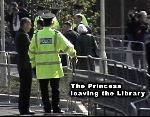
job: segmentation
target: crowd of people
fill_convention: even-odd
[[[141,51],[145,51],[145,45],[144,47],[145,42],[149,40],[149,23],[148,16],[146,11],[138,11],[136,7],[135,8],[129,11],[128,14],[128,19],[126,25],[127,28],[126,29],[125,39],[129,41],[130,43],[131,41],[130,47],[133,52],[132,55],[133,59],[133,63],[136,68],[140,68],[143,69],[144,67],[144,57],[142,53],[139,52]],[[146,51],[147,53],[148,53],[148,51]],[[147,54],[145,54],[147,55],[149,54]]]
[[[35,74],[39,82],[41,91],[41,95],[43,104],[43,109],[45,113],[51,113],[51,110],[53,110],[53,113],[61,113],[61,110],[59,106],[60,96],[59,87],[59,83],[60,79],[64,77],[64,74],[62,66],[66,66],[67,62],[66,55],[60,55],[59,52],[67,53],[70,57],[70,61],[75,63],[80,62],[76,65],[80,69],[84,69],[84,70],[88,69],[87,62],[88,61],[77,59],[77,56],[85,56],[89,55],[97,57],[97,44],[94,38],[91,33],[91,29],[89,28],[88,23],[85,17],[82,13],[83,7],[79,5],[78,7],[76,6],[75,14],[73,23],[70,21],[65,21],[61,27],[57,18],[57,14],[53,8],[51,11],[45,11],[43,6],[38,6],[37,16],[31,21],[30,15],[25,7],[20,4],[19,5],[15,2],[10,2],[9,9],[6,15],[5,19],[9,27],[10,32],[12,37],[12,43],[14,43],[17,54],[17,65],[19,74],[20,82],[19,97],[18,104],[18,108],[21,115],[28,114],[35,114],[30,109],[30,97],[32,81],[33,73]],[[50,82],[52,93],[52,99],[50,103],[49,96],[49,91],[48,86]],[[91,70],[94,70],[95,66],[94,67],[94,62],[91,62]],[[84,47],[88,45],[88,49]]]

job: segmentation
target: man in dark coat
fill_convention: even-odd
[[[87,33],[88,31],[88,29],[82,24],[81,23],[78,27],[77,31],[78,31],[80,35],[79,36],[77,42],[77,55],[80,56],[87,56],[89,55],[93,57],[98,57],[97,52],[98,47],[95,39],[92,35]],[[88,68],[88,62],[86,58],[78,58],[77,68],[80,69],[87,70]],[[90,60],[89,62],[89,66],[90,70],[94,71],[95,69],[95,67],[94,60]]]
[[[31,27],[31,21],[30,19],[25,17],[26,18],[22,18],[20,24],[20,28],[16,35],[15,42],[16,48],[17,54],[18,52],[17,59],[17,63],[19,75],[20,81],[19,99],[18,102],[18,108],[21,115],[28,114],[33,114],[33,112],[30,112],[29,109],[29,103],[31,90],[32,78],[32,71],[30,62],[28,54],[28,50],[30,42],[29,36],[28,33],[30,31]]]
[[[128,20],[127,29],[127,36],[129,41],[133,41],[131,43],[131,50],[135,51],[132,53],[133,57],[133,62],[135,67],[138,68],[139,68],[140,65],[142,69],[144,67],[144,63],[143,58],[144,58],[142,53],[137,53],[141,51],[141,52],[144,51],[144,45],[143,43],[145,42],[145,38],[148,32],[148,29],[149,25],[147,21],[147,13],[144,11],[140,11],[136,17],[134,16],[136,18],[132,18],[129,22]]]
[[[76,46],[78,35],[79,34],[72,29],[72,25],[70,21],[66,21],[63,26],[62,31],[63,34],[74,46],[76,50],[76,48],[77,44]],[[67,66],[67,56],[65,55],[61,55],[62,64],[63,66]]]

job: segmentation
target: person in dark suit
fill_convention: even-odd
[[[29,111],[29,103],[31,90],[32,80],[32,71],[30,62],[28,54],[28,50],[30,42],[29,36],[28,33],[30,31],[31,27],[31,20],[29,18],[25,17],[26,18],[22,18],[20,24],[20,28],[16,35],[15,42],[16,50],[18,54],[17,55],[17,65],[19,74],[20,82],[19,97],[18,104],[18,108],[21,115],[28,114],[34,114],[33,112]]]
[[[76,48],[77,44],[76,46],[78,35],[79,34],[72,29],[72,25],[70,21],[67,21],[63,24],[62,31],[63,34],[74,46],[76,50]],[[67,66],[67,56],[65,55],[61,55],[62,64],[63,66]]]
[[[76,32],[72,29],[72,25],[70,21],[66,21],[63,26],[63,33],[66,38],[75,46],[76,46],[77,36],[78,38],[78,33]]]

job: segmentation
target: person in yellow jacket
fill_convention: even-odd
[[[58,9],[56,9],[52,8],[51,10],[51,14],[52,12],[55,16],[53,19],[51,26],[51,28],[56,30],[60,30],[60,24],[57,17],[59,12],[61,11]]]
[[[40,6],[37,7],[38,11],[37,9],[37,15],[34,20],[34,32],[35,32],[39,29],[37,21],[38,22],[39,20],[43,20],[41,16],[44,14],[43,9],[44,11],[44,7]]]
[[[82,21],[81,19],[81,21],[84,25],[88,27],[89,26],[87,21],[84,15],[80,13],[79,13],[74,16],[76,17],[77,16],[81,16]]]
[[[74,7],[74,16],[76,19],[76,16],[81,16],[81,21],[86,27],[90,27],[89,26],[88,22],[85,16],[82,12],[83,12],[84,6],[83,5],[75,4]],[[78,25],[76,22],[76,20],[73,25],[73,28],[77,27]]]
[[[42,30],[40,30],[35,34],[34,35],[29,46],[29,52],[28,52],[30,59],[32,67],[32,68],[36,68],[36,75],[40,85],[42,99],[45,113],[51,113],[51,104],[49,100],[49,95],[48,88],[49,80],[52,90],[52,108],[54,113],[60,113],[61,111],[59,104],[60,99],[59,98],[59,85],[60,77],[61,79],[64,75],[61,60],[59,54],[60,50],[67,53],[72,59],[76,58],[76,50],[75,50],[73,45],[65,38],[61,32],[51,29],[50,26],[52,22],[52,18],[56,16],[55,15],[51,13],[46,13],[46,14],[42,16],[44,22],[44,26]]]
[[[53,22],[51,26],[52,29],[60,30],[60,26],[58,21],[56,17],[54,17],[53,20]]]

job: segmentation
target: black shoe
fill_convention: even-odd
[[[53,110],[53,113],[63,113],[61,110],[61,109],[57,110]]]
[[[32,111],[27,111],[29,112],[20,112],[20,115],[32,115],[36,114]]]
[[[45,111],[44,114],[51,114],[51,111]]]

